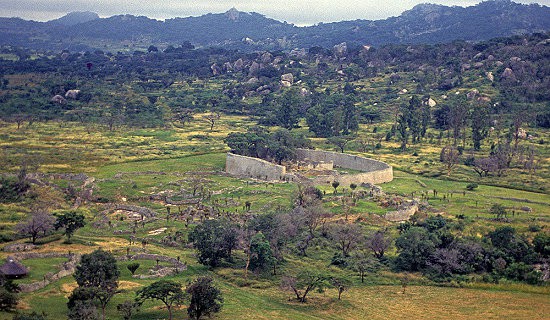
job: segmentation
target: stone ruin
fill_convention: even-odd
[[[296,162],[285,166],[274,164],[265,160],[228,153],[226,160],[226,172],[234,176],[252,178],[270,181],[297,181],[315,184],[323,184],[338,181],[341,186],[348,186],[352,184],[358,185],[364,183],[378,184],[388,182],[393,180],[393,171],[392,167],[383,162],[358,156],[340,153],[326,151],[303,149],[297,149],[296,153],[297,157]],[[359,171],[359,173],[340,173],[334,170],[335,167]],[[304,172],[311,173],[312,178],[308,178]]]

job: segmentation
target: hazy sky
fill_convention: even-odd
[[[71,11],[93,11],[104,17],[121,14],[143,15],[162,20],[166,18],[196,16],[211,12],[216,13],[224,12],[234,6],[241,11],[250,12],[254,11],[275,19],[299,25],[309,25],[321,22],[327,22],[344,20],[365,19],[375,20],[395,16],[419,3],[434,3],[447,5],[472,6],[481,0],[466,0],[460,1],[446,0],[304,0],[148,0],[23,0],[0,0],[0,17],[19,17],[41,21],[45,21],[57,18]],[[550,0],[527,1],[515,0],[522,3],[538,3],[542,5],[550,6]]]

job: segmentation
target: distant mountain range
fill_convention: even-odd
[[[380,20],[361,20],[326,23],[305,27],[300,27],[268,18],[258,13],[247,13],[232,9],[224,13],[203,15],[198,17],[177,18],[160,21],[142,16],[122,15],[103,18],[92,12],[74,12],[58,19],[46,22],[27,21],[19,18],[0,18],[0,45],[13,45],[53,50],[83,48],[102,48],[100,44],[120,42],[138,43],[144,45],[178,45],[188,41],[197,46],[221,46],[249,51],[254,50],[285,50],[318,46],[329,48],[343,42],[349,45],[366,45],[377,46],[393,43],[428,44],[450,42],[455,40],[478,41],[520,34],[550,31],[550,7],[535,4],[525,5],[506,0],[491,0],[469,7],[448,6],[429,4],[418,5],[396,17]]]

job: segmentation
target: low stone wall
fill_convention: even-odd
[[[225,171],[231,175],[254,178],[264,180],[283,180],[286,174],[286,168],[283,166],[274,164],[261,159],[249,157],[228,153],[226,159],[226,166]]]
[[[358,184],[365,183],[378,184],[388,182],[393,180],[393,170],[391,166],[383,162],[354,155],[326,151],[303,149],[298,149],[296,153],[297,157],[300,161],[332,162],[335,166],[354,170],[363,171],[362,173],[352,174],[337,174],[324,176],[320,176],[315,179],[315,184],[331,183],[335,180],[339,182],[341,186],[348,186],[352,183]]]
[[[56,273],[49,273],[45,275],[43,280],[27,284],[19,284],[21,292],[27,293],[36,291],[45,287],[51,283],[57,281],[62,278],[71,275],[75,272],[76,266],[80,260],[81,256],[80,254],[47,253],[39,253],[31,252],[29,253],[25,253],[17,254],[16,259],[20,260],[38,258],[66,257],[68,258],[68,261],[63,263],[59,266],[60,270]]]

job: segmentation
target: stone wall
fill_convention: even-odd
[[[261,159],[249,157],[228,153],[226,159],[226,172],[233,175],[238,176],[255,178],[263,180],[283,180],[286,174],[286,168],[283,166],[274,164]]]
[[[315,179],[315,184],[331,183],[335,180],[339,182],[341,186],[348,186],[352,183],[358,184],[365,183],[378,184],[388,182],[393,180],[393,170],[391,166],[383,162],[358,156],[340,153],[326,151],[302,149],[298,149],[297,154],[298,160],[302,161],[327,162],[332,162],[337,167],[345,168],[354,170],[363,171],[362,173],[352,174],[337,174],[324,176],[320,176]]]

